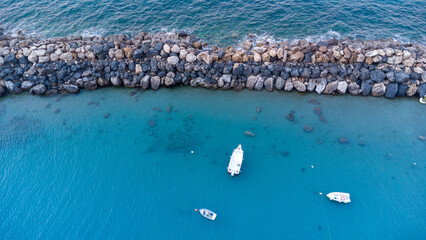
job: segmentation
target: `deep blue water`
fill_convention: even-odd
[[[301,95],[294,93],[241,91],[216,91],[190,88],[164,89],[155,92],[108,88],[92,92],[84,92],[74,96],[38,97],[24,94],[0,98],[0,239],[7,239],[242,239],[426,239],[425,218],[426,141],[421,141],[418,135],[426,135],[426,109],[414,99],[390,100],[372,97]],[[240,142],[246,152],[241,175],[233,178],[227,174],[226,169],[231,152]],[[351,192],[352,203],[345,205],[329,201],[323,194],[334,191]],[[193,209],[203,207],[214,210],[219,215],[214,223],[203,218]],[[319,105],[325,121],[321,121],[313,111]],[[292,110],[296,119],[292,122],[285,118]],[[310,133],[304,132],[304,125],[310,125],[315,129]],[[254,132],[256,137],[244,136],[245,129]],[[337,143],[340,137],[348,138],[349,144]],[[315,98],[317,105],[308,102]]]
[[[278,39],[307,39],[312,40],[327,39],[332,37],[341,38],[347,37],[369,39],[392,38],[405,42],[426,42],[426,2],[422,0],[362,0],[358,1],[346,0],[320,0],[252,1],[238,0],[232,1],[210,0],[198,0],[194,1],[182,0],[145,1],[129,0],[1,0],[0,4],[0,24],[13,31],[21,29],[27,32],[44,36],[61,36],[73,34],[98,35],[116,34],[123,33],[132,34],[142,31],[162,31],[183,30],[195,33],[203,39],[213,43],[222,45],[239,43],[248,33],[273,36]]]
[[[296,93],[212,91],[192,88],[139,92],[133,95],[134,90],[109,88],[91,92],[84,91],[76,96],[40,97],[25,95],[0,97],[0,239],[282,239],[426,239],[426,183],[426,142],[419,139],[420,135],[426,136],[426,109],[414,99],[389,100],[371,97],[300,95]],[[211,43],[220,44],[237,44],[249,33],[290,40],[301,39],[317,40],[332,37],[341,38],[346,37],[372,39],[392,37],[405,42],[426,42],[426,5],[424,1],[231,1],[146,1],[2,0],[0,4],[0,25],[11,31],[23,30],[30,34],[49,36],[133,33],[140,31],[163,31],[182,30],[192,32]],[[241,143],[246,153],[241,176],[232,178],[225,172],[232,149]],[[333,191],[351,192],[352,203],[345,205],[331,202],[323,195]],[[219,214],[215,223],[204,219],[192,209],[203,207],[213,210]],[[321,121],[313,111],[316,106],[321,107],[325,121]],[[291,122],[284,117],[294,110],[295,121]],[[336,140],[342,136],[350,142],[344,146]],[[255,137],[244,137],[244,130],[255,132]],[[310,134],[303,131],[305,124],[315,129]],[[313,97],[320,105],[308,103]],[[256,113],[256,107],[261,107],[262,112]]]

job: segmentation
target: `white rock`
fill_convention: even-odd
[[[50,56],[50,60],[53,61],[58,61],[59,60],[59,56],[55,53],[52,53]]]
[[[378,50],[371,50],[373,51],[369,51],[365,53],[365,56],[368,57],[373,57],[378,55],[379,54]]]
[[[186,55],[187,57],[188,53],[185,49],[182,49],[179,53],[179,58],[183,60],[186,60]]]
[[[60,55],[60,58],[62,61],[69,62],[73,60],[73,56],[71,52],[65,52],[67,53],[62,53],[64,54]]]
[[[138,74],[142,73],[142,68],[140,64],[136,64],[135,67],[135,73]]]
[[[35,52],[32,52],[28,57],[28,61],[34,63],[38,61],[38,57]]]
[[[168,54],[170,54],[171,50],[170,46],[168,44],[164,44],[163,47],[163,51]]]
[[[46,54],[46,50],[44,49],[39,49],[34,51],[33,52],[38,56],[45,56]]]
[[[343,81],[339,81],[339,82],[337,86],[337,91],[341,94],[345,94],[348,86],[347,82]]]
[[[186,56],[186,61],[190,63],[194,62],[197,58],[196,57],[194,54],[190,53]]]
[[[385,54],[387,57],[391,57],[395,52],[392,48],[386,48],[385,50]]]
[[[48,55],[46,56],[39,56],[39,60],[37,60],[41,63],[49,62],[50,60],[50,56]]]
[[[180,51],[181,51],[179,46],[176,44],[174,45],[173,46],[171,50],[171,52],[176,53],[180,53]]]
[[[171,56],[167,58],[167,60],[168,64],[172,65],[176,65],[179,61],[179,58],[176,56]]]
[[[296,80],[293,84],[295,89],[296,88],[299,92],[305,92],[306,90],[306,86],[303,82],[297,81]]]
[[[31,52],[29,48],[24,48],[22,49],[23,55],[28,57],[29,56]]]

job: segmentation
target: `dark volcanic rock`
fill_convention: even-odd
[[[398,83],[403,83],[407,82],[410,78],[410,75],[404,72],[400,71],[398,71],[397,73],[396,71],[395,77],[395,81]]]
[[[361,84],[361,91],[362,95],[366,96],[370,94],[372,90],[372,85],[368,84],[368,83],[363,81]]]
[[[388,85],[386,89],[385,96],[387,98],[395,98],[396,95],[398,91],[398,84],[396,83],[392,83]]]
[[[408,88],[408,85],[404,84],[399,84],[398,89],[398,91],[396,95],[397,97],[406,96],[406,92]]]
[[[372,80],[377,83],[380,82],[384,82],[382,81],[386,78],[386,74],[381,70],[375,70],[371,72],[371,77],[370,75],[371,80]]]

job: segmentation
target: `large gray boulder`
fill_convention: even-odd
[[[337,90],[338,82],[340,81],[335,81],[328,83],[323,93],[326,94],[332,94]]]
[[[408,97],[413,96],[415,95],[418,89],[419,88],[415,85],[417,84],[410,84],[406,92],[406,94]]]
[[[71,84],[64,84],[62,87],[62,89],[69,93],[78,93],[79,91],[79,87],[75,85]]]
[[[386,88],[383,82],[379,83],[375,83],[373,86],[372,91],[372,95],[375,96],[383,96],[385,94]]]
[[[284,90],[286,91],[290,91],[292,90],[294,86],[291,79],[290,78],[285,81],[285,85]]]
[[[117,77],[111,77],[110,82],[111,80],[112,85],[118,87],[122,85],[123,83],[121,79]]]
[[[296,88],[299,92],[306,92],[306,87],[304,83],[299,81],[295,81],[293,84],[295,89]]]
[[[46,92],[47,89],[46,88],[43,84],[39,84],[30,89],[30,93],[34,94],[41,95]]]
[[[252,75],[248,77],[246,84],[246,88],[250,90],[252,90],[257,82],[257,77]]]
[[[174,66],[175,65],[179,62],[179,57],[175,56],[171,56],[167,58],[167,61],[169,64]]]
[[[259,76],[258,76],[257,80],[258,79],[254,87],[254,89],[258,91],[262,90],[264,85],[264,81],[263,77]]]
[[[160,86],[160,77],[158,76],[153,76],[155,77],[151,77],[150,82],[151,80],[151,88],[155,90],[157,90]]]
[[[283,89],[285,82],[283,78],[282,77],[278,77],[275,81],[275,82],[274,86],[276,90],[280,90]]]
[[[73,60],[73,56],[71,52],[68,52],[61,54],[59,57],[62,61],[69,62]]]
[[[23,83],[22,81],[21,88],[26,91],[27,91],[33,87],[34,85],[34,83],[30,81],[24,81]]]
[[[267,78],[264,83],[265,89],[270,92],[273,91],[274,87],[274,80],[271,76],[270,78]]]
[[[339,81],[338,85],[337,86],[337,91],[341,94],[345,94],[347,90],[348,85],[347,82],[343,81]]]
[[[175,74],[174,72],[168,72],[165,78],[164,83],[167,86],[171,86],[175,84],[174,80]]]
[[[354,95],[358,95],[360,91],[360,86],[355,82],[350,82],[348,86],[348,90],[350,94]]]
[[[327,84],[327,80],[325,78],[321,78],[321,79],[318,83],[315,90],[318,94],[321,94],[325,89]]]
[[[308,86],[307,85],[307,90],[311,92],[315,90],[316,84],[316,80],[314,79],[309,79]]]
[[[140,86],[144,89],[148,89],[150,84],[150,77],[149,75],[145,75],[140,81]]]
[[[388,84],[388,86],[386,88],[385,97],[387,98],[391,98],[391,99],[395,98],[396,94],[397,96],[398,88],[398,83],[390,83],[392,84]]]

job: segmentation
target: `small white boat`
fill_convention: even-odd
[[[230,172],[231,176],[234,176],[235,174],[239,174],[241,171],[241,167],[243,160],[243,155],[244,151],[242,150],[241,143],[233,152],[229,162],[228,168],[227,169],[229,174]]]
[[[331,200],[336,201],[340,203],[349,203],[351,202],[350,198],[350,194],[348,193],[336,192],[332,192],[328,194],[327,193],[327,197]]]
[[[197,211],[204,217],[210,220],[215,220],[216,216],[217,216],[217,214],[210,210],[206,209],[195,209],[195,211]]]
[[[419,102],[422,104],[426,104],[426,95],[423,97],[419,98]]]

